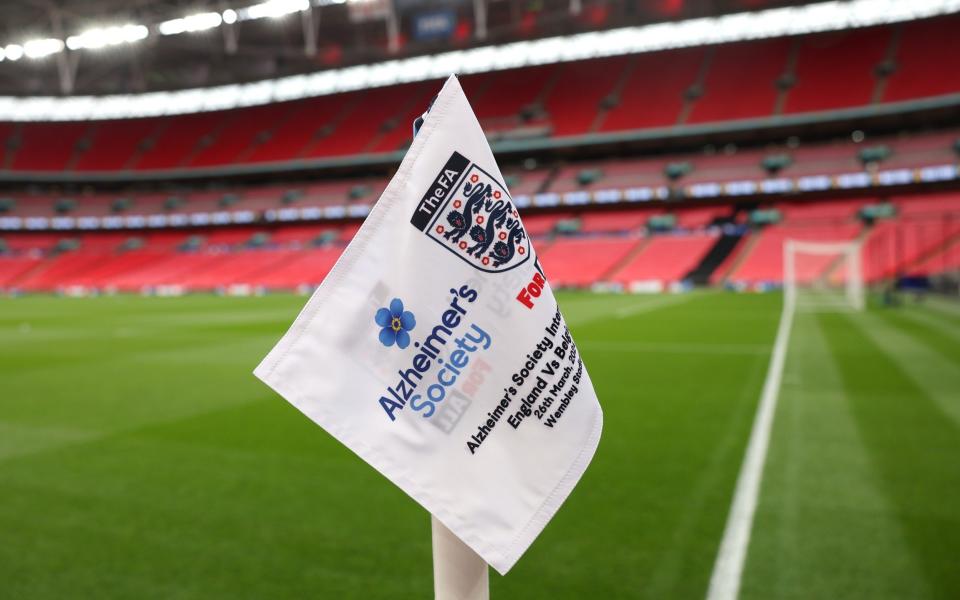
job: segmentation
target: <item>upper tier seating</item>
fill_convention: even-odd
[[[960,71],[960,36],[956,35],[960,28],[960,14],[946,17],[904,24],[896,55],[896,70],[890,78],[883,101],[897,101],[955,93],[960,91],[956,74]]]
[[[558,137],[774,116],[779,111],[795,114],[960,93],[960,79],[950,75],[960,70],[960,17],[953,16],[898,25],[768,40],[622,56],[464,76],[463,85],[484,128],[492,133],[528,127]],[[398,151],[410,142],[410,122],[423,111],[441,83],[434,80],[228,111],[106,122],[0,124],[0,169],[22,171],[93,171],[186,169],[307,159],[319,159]],[[780,90],[776,83],[783,76],[793,76],[793,86]],[[884,63],[894,68],[888,75],[877,70]]]
[[[368,90],[362,94],[356,93],[352,102],[335,123],[332,132],[306,148],[302,157],[324,157],[360,154],[370,150],[369,146],[378,141],[378,137],[390,131],[384,129],[389,122],[403,133],[402,141],[408,141],[413,118],[423,112],[424,107],[429,103],[431,87],[423,83],[419,83]],[[390,147],[381,149],[387,151],[396,150],[401,144],[397,143]]]
[[[170,169],[182,167],[190,157],[203,139],[212,139],[224,120],[224,113],[212,112],[183,115],[163,119],[162,123],[148,140],[147,147],[135,162],[136,169]],[[88,152],[99,152],[99,144],[95,143]],[[102,142],[109,145],[109,139]]]
[[[618,95],[618,104],[607,113],[600,127],[600,131],[616,131],[671,126],[677,124],[684,103],[683,94],[695,82],[706,55],[706,50],[702,48],[674,50],[668,53],[643,54],[635,56],[629,78]]]
[[[788,93],[784,112],[795,113],[826,110],[863,105],[871,103],[876,82],[873,70],[882,62],[892,34],[892,28],[870,28],[866,29],[808,36],[801,39],[796,69],[796,84]]]
[[[96,123],[90,137],[92,146],[95,150],[81,152],[73,168],[79,171],[117,171],[127,168],[136,158],[142,150],[142,145],[165,121],[153,118],[105,121]]]
[[[773,113],[778,93],[775,82],[785,71],[792,40],[786,39],[771,40],[723,45],[717,47],[704,83],[704,94],[694,104],[687,123],[699,123],[768,116]]]
[[[272,125],[282,122],[291,107],[281,104],[254,107],[241,111],[234,111],[218,125],[216,132],[207,144],[202,143],[195,147],[184,166],[200,167],[243,162],[259,140],[258,136],[263,132],[268,131]]]
[[[275,122],[263,124],[262,133],[265,137],[261,142],[250,148],[243,162],[259,163],[299,159],[306,146],[325,133],[325,128],[332,128],[334,121],[343,114],[349,104],[355,100],[354,94],[338,94],[293,102],[283,103],[287,108],[286,114]]]
[[[554,137],[582,134],[592,131],[600,110],[600,103],[614,88],[617,80],[621,78],[629,59],[625,57],[618,57],[605,61],[603,68],[597,68],[596,61],[582,61],[560,65],[556,83],[548,91],[545,107],[551,117]]]
[[[20,144],[12,154],[13,159],[9,170],[22,171],[61,171],[67,169],[77,149],[77,145],[91,127],[91,123],[82,122],[74,123],[27,123],[20,125]]]

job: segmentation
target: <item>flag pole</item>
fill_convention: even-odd
[[[485,561],[457,537],[444,524],[431,514],[434,586],[435,600],[489,600],[489,588],[488,567]],[[425,112],[413,122],[413,138],[417,134],[433,104],[433,99]]]
[[[435,600],[489,600],[489,588],[488,567],[485,561],[457,537],[435,517],[431,515],[434,582]]]

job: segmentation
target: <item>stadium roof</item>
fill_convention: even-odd
[[[960,0],[835,0],[810,4],[547,37],[534,40],[487,45],[318,71],[316,62],[293,68],[307,73],[243,83],[155,92],[60,96],[48,95],[0,95],[0,121],[84,120],[141,117],[229,109],[444,77],[451,73],[467,74],[536,65],[677,48],[838,30],[914,20],[960,12]],[[198,63],[179,59],[186,71],[212,69],[222,57],[227,65],[239,54],[243,65],[235,79],[249,79],[258,55],[274,61],[288,51],[303,60],[312,58],[299,40],[295,43],[282,33],[292,25],[288,16],[297,13],[304,25],[318,7],[333,7],[359,0],[274,0],[215,11],[186,12],[178,1],[114,0],[71,0],[50,4],[32,0],[3,7],[4,18],[17,30],[23,30],[40,9],[47,12],[55,37],[37,37],[0,47],[0,90],[9,63],[55,61],[61,85],[74,89],[80,62],[94,62],[86,76],[97,77],[118,69],[132,72],[141,84],[132,86],[134,90],[148,90],[143,73],[152,72],[154,65],[144,65],[139,52],[116,52],[121,45],[158,44],[159,38],[174,38],[185,46],[208,44],[213,33],[227,41],[214,43],[221,51]],[[250,57],[237,43],[235,25],[241,22],[267,20],[278,29],[264,33],[252,28]],[[72,15],[72,23],[102,23],[96,27],[65,36],[65,15]],[[177,43],[165,51],[159,61],[177,60]],[[269,50],[254,45],[260,38],[272,40]],[[28,79],[22,89],[32,89]],[[119,85],[118,92],[130,89]]]

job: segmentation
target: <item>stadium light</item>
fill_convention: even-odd
[[[165,21],[159,24],[158,30],[161,35],[175,35],[187,32],[197,32],[219,27],[225,18],[218,12],[206,12],[191,15],[184,17]]]
[[[52,38],[39,39],[29,40],[23,44],[24,55],[29,58],[34,59],[39,59],[63,51],[64,47],[63,40]]]
[[[20,59],[24,54],[24,50],[22,46],[18,44],[8,44],[4,49],[4,54],[6,59],[12,61],[16,61]]]
[[[124,24],[124,25],[91,29],[78,35],[68,37],[65,44],[70,50],[85,49],[95,49],[127,43],[135,42],[146,38],[150,32],[146,26],[134,24]]]
[[[226,24],[232,24],[236,22],[238,18],[237,12],[232,9],[225,9],[222,14],[222,22]]]
[[[268,0],[268,1],[243,8],[237,11],[238,16],[240,20],[252,20],[264,18],[279,18],[290,14],[307,10],[310,8],[310,0]]]

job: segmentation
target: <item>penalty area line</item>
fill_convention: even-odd
[[[795,310],[791,303],[785,299],[771,358],[745,456],[739,473],[734,496],[708,589],[707,600],[734,600],[738,597],[741,579],[750,538],[774,416],[782,378],[789,339]]]

